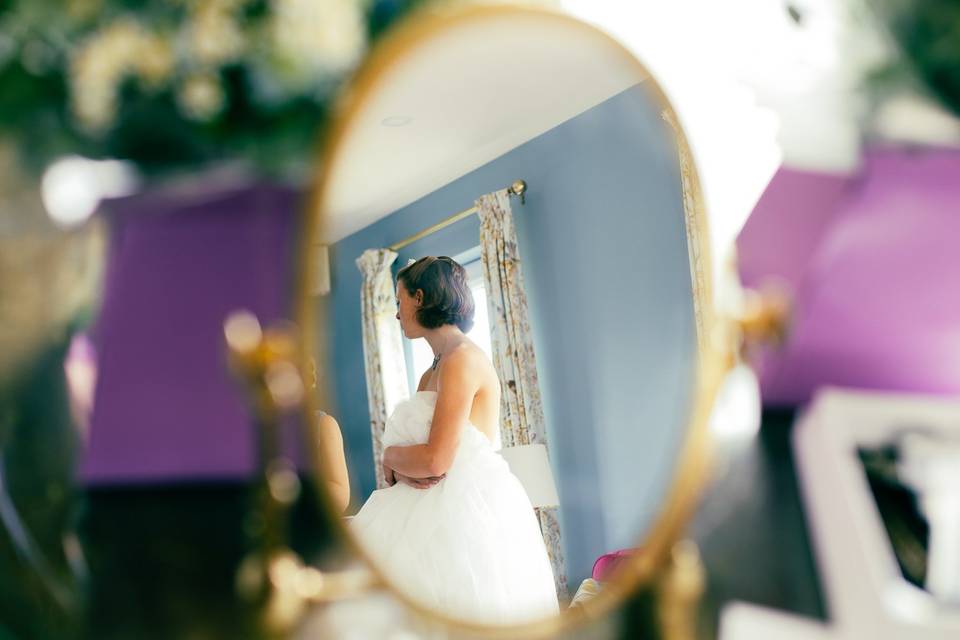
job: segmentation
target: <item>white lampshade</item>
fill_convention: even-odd
[[[534,507],[554,507],[559,505],[559,500],[545,445],[541,444],[529,444],[501,449],[500,453],[507,462],[512,472],[520,481],[526,491],[531,502]]]

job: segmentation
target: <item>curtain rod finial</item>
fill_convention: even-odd
[[[519,196],[521,199],[521,204],[525,203],[525,194],[527,187],[526,181],[520,180],[516,180],[511,186],[508,190],[511,194]]]

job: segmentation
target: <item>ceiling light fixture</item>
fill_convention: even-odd
[[[381,125],[389,127],[400,127],[405,126],[412,122],[413,118],[409,116],[391,116],[382,120]]]

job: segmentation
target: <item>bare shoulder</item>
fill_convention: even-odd
[[[491,377],[496,378],[495,370],[486,353],[472,342],[467,341],[458,345],[443,357],[446,361],[444,365],[448,372],[459,377],[466,377],[477,380],[481,384],[487,382]]]
[[[475,368],[479,366],[490,366],[489,360],[484,352],[471,341],[464,341],[452,349],[443,357],[446,361],[446,365],[460,368],[464,367]]]
[[[341,431],[338,422],[329,414],[324,413],[320,418],[318,422],[318,425],[320,433],[325,436],[341,437]]]

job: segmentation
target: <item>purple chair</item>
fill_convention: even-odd
[[[806,402],[819,386],[830,385],[881,390],[960,394],[960,296],[953,290],[960,277],[960,150],[881,147],[866,152],[860,172],[847,177],[781,169],[774,177],[738,239],[741,276],[747,286],[757,286],[770,276],[789,282],[795,293],[795,312],[788,341],[781,350],[767,353],[761,364],[761,387],[765,405],[796,405]]]
[[[299,193],[267,184],[182,196],[160,193],[147,193],[108,202],[102,213],[109,223],[110,239],[102,306],[92,335],[97,350],[97,381],[89,440],[79,473],[87,485],[172,482],[248,478],[256,466],[255,435],[244,400],[226,368],[222,326],[227,314],[239,309],[251,310],[265,324],[291,315],[295,237]]]

